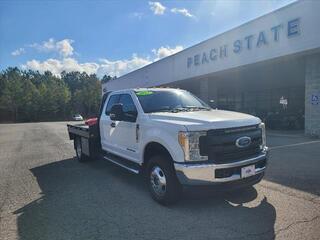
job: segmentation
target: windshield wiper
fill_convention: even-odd
[[[185,106],[187,107],[183,107],[188,109],[191,110],[207,110],[208,111],[212,109],[208,107],[194,106]]]
[[[151,112],[169,112],[173,113],[185,111],[188,111],[188,108],[182,107],[178,107],[180,108],[167,108],[154,110]]]
[[[212,110],[208,107],[194,106],[187,106],[183,107],[171,108],[166,108],[154,110],[151,112],[169,112],[173,113],[182,112],[190,111],[207,110],[207,111]]]
[[[175,108],[171,109],[171,112],[177,112],[188,111],[188,108],[182,107],[178,107],[180,108]]]

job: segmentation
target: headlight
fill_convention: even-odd
[[[208,160],[208,156],[201,156],[200,153],[199,138],[206,135],[206,132],[200,131],[196,132],[179,132],[178,137],[179,144],[180,144],[183,150],[184,154],[185,161],[203,161]]]
[[[266,134],[265,125],[264,123],[260,123],[259,128],[261,128],[262,134],[262,142],[261,149],[264,149],[266,146]]]

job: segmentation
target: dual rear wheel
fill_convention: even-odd
[[[74,142],[74,146],[76,153],[76,157],[79,162],[84,162],[89,160],[89,157],[84,154],[83,153],[82,148],[81,137],[75,137]]]

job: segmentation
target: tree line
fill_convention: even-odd
[[[22,70],[18,68],[10,68],[0,72],[0,121],[28,122],[35,121],[46,121],[69,120],[73,114],[79,113],[85,117],[97,116],[99,110],[101,97],[101,82],[106,82],[114,78],[106,75],[101,80],[94,74],[89,75],[84,72],[62,72],[60,77],[54,75],[49,71],[42,73],[30,70]]]

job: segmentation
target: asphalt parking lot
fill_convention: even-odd
[[[174,206],[168,207],[160,206],[152,200],[141,178],[102,160],[81,164],[76,161],[72,143],[68,140],[65,122],[51,123],[0,124],[0,239],[6,240],[17,239],[165,239],[314,239],[320,239],[320,140],[307,138],[300,134],[268,132],[268,144],[271,148],[268,172],[263,181],[254,187],[244,191],[223,194],[210,191],[186,191],[181,202]]]

